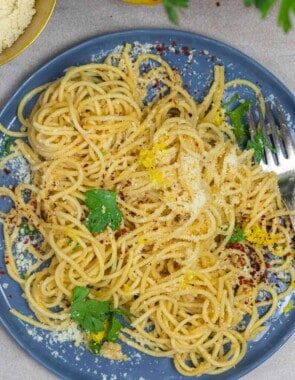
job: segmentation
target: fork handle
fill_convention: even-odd
[[[291,175],[288,172],[287,174],[283,176],[279,179],[278,183],[282,197],[282,199],[287,209],[293,211],[295,210],[295,176]],[[290,218],[294,231],[295,229],[295,216],[291,215]]]

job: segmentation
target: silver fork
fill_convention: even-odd
[[[255,121],[255,114],[253,109],[251,107],[249,114],[249,126],[250,136],[252,141],[259,127],[267,143],[275,149],[275,153],[266,147],[264,150],[264,156],[262,160],[261,165],[264,171],[273,171],[279,176],[278,184],[282,198],[288,210],[295,210],[295,144],[292,138],[290,130],[287,125],[282,109],[277,99],[275,99],[275,106],[273,111],[269,102],[266,102],[265,107],[265,119],[260,106],[258,107],[259,119],[258,127]],[[295,229],[295,216],[290,216],[294,231]]]

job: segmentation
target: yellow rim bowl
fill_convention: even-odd
[[[4,49],[0,56],[0,66],[8,62],[20,54],[32,44],[37,38],[41,33],[47,24],[52,14],[56,4],[56,0],[36,0],[35,5],[36,12],[33,17],[31,22],[24,32],[14,43],[11,47]]]

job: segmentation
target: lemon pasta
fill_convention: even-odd
[[[224,66],[215,65],[213,82],[202,102],[197,103],[184,87],[180,74],[159,56],[147,53],[133,57],[128,46],[123,51],[109,55],[103,63],[93,63],[69,68],[64,76],[27,94],[19,105],[18,117],[22,125],[21,133],[11,132],[1,126],[1,131],[16,138],[11,157],[5,157],[4,164],[13,157],[21,155],[29,162],[32,178],[31,183],[20,183],[14,189],[0,188],[0,194],[10,198],[15,205],[7,213],[1,212],[6,250],[7,269],[11,277],[20,284],[35,319],[12,310],[14,314],[25,321],[50,330],[67,329],[71,320],[71,303],[76,287],[91,289],[90,299],[106,301],[128,313],[128,322],[120,333],[120,340],[150,355],[173,358],[177,371],[186,376],[221,373],[236,365],[246,353],[247,343],[263,331],[265,322],[274,314],[280,300],[291,292],[294,282],[292,239],[293,233],[289,219],[290,212],[285,209],[278,188],[276,174],[263,172],[260,165],[253,163],[253,149],[241,150],[223,108],[224,93],[229,86],[238,85],[249,86],[262,104],[262,95],[256,86],[244,80],[225,83]],[[33,243],[26,246],[33,264],[23,273],[18,269],[14,254],[14,245],[19,235],[35,236]],[[38,98],[28,117],[25,111],[28,103],[34,97]]]

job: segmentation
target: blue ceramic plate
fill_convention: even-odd
[[[249,79],[262,88],[264,96],[270,100],[277,97],[281,102],[291,128],[291,121],[295,122],[295,99],[286,87],[269,72],[247,56],[227,45],[199,35],[173,30],[135,30],[98,37],[87,41],[59,55],[36,72],[19,88],[6,105],[0,114],[0,122],[11,129],[18,129],[19,125],[16,115],[17,105],[26,93],[40,84],[53,80],[62,75],[67,67],[101,60],[119,45],[129,42],[140,52],[147,50],[160,54],[173,66],[179,69],[190,92],[197,99],[201,99],[207,91],[213,78],[212,69],[215,64],[223,64],[226,69],[226,79],[241,78]],[[163,378],[167,380],[184,379],[174,368],[171,360],[154,358],[140,353],[123,344],[123,350],[131,359],[126,362],[116,362],[92,355],[82,348],[76,347],[70,342],[61,342],[61,337],[54,336],[50,333],[28,326],[10,314],[9,309],[13,307],[26,314],[30,314],[27,304],[21,296],[21,291],[18,285],[5,274],[3,235],[0,235],[0,298],[1,322],[20,345],[33,357],[58,376],[64,379],[115,379],[146,380]],[[280,310],[270,322],[267,332],[257,341],[249,344],[247,354],[238,365],[222,375],[223,380],[236,379],[250,371],[270,356],[291,336],[295,329],[295,309],[285,316]],[[7,185],[15,180],[4,173],[0,173],[0,186]],[[217,379],[213,376],[202,376],[200,380]],[[1,210],[6,206],[2,199]]]

